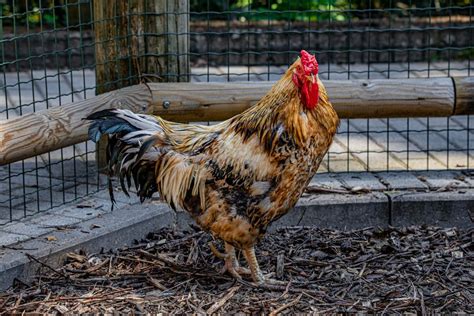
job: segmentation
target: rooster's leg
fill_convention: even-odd
[[[263,283],[265,282],[265,278],[259,267],[258,261],[257,261],[254,248],[253,246],[251,247],[243,250],[244,255],[248,263],[251,273],[252,279],[257,283]]]
[[[236,257],[235,249],[230,243],[225,243],[225,254],[218,251],[212,243],[210,245],[211,250],[215,256],[221,259],[225,260],[224,267],[222,273],[228,272],[234,277],[241,280],[241,274],[251,274],[249,270],[240,266]]]
[[[228,271],[231,275],[237,279],[241,279],[241,275],[237,272],[237,268],[239,268],[239,264],[237,260],[235,252],[235,248],[231,245],[227,243],[225,243],[225,248],[226,252],[225,263],[223,272]]]
[[[244,274],[245,275],[251,275],[251,271],[247,268],[241,267],[237,259],[235,249],[232,245],[226,242],[225,244],[225,248],[227,256],[225,263],[226,267],[232,267],[235,272],[240,275]]]
[[[282,281],[272,279],[264,276],[261,270],[260,270],[258,262],[255,253],[254,247],[249,247],[251,248],[244,249],[243,252],[246,259],[249,265],[251,272],[252,279],[257,283],[259,284],[276,285],[286,285],[286,283]]]

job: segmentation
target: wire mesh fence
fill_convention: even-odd
[[[0,120],[10,120],[20,116],[77,101],[95,95],[94,50],[91,3],[82,1],[65,2],[60,5],[53,1],[8,1],[2,5],[1,24],[4,32],[0,36],[1,67],[0,84],[2,96],[0,102]],[[82,143],[28,159],[0,167],[0,224],[25,217],[34,213],[52,208],[74,200],[99,189],[99,179],[95,164],[95,146],[89,143]]]
[[[205,82],[254,81],[277,80],[303,48],[316,53],[320,66],[320,77],[325,80],[470,76],[473,71],[474,46],[473,3],[469,1],[360,1],[222,0],[190,1],[188,10],[177,12],[172,7],[173,0],[123,1],[112,4],[112,18],[102,19],[94,15],[95,3],[89,0],[35,1],[8,1],[1,4],[0,52],[2,73],[0,77],[0,120],[10,120],[20,116],[94,96],[100,87],[114,88],[138,82],[140,75],[147,75],[153,79],[162,80]],[[319,172],[335,172],[470,169],[472,162],[472,132],[470,115],[447,118],[343,119],[336,138]],[[104,181],[97,171],[94,144],[87,142],[0,167],[0,224],[25,217],[85,196],[100,189]],[[189,16],[189,31],[184,32],[147,27],[160,19],[172,16]],[[185,58],[189,60],[191,71],[177,73],[173,67],[148,67],[159,57]],[[188,51],[176,53],[159,47],[159,37],[184,36],[189,40]],[[96,66],[125,69],[121,78],[96,78]],[[108,60],[98,62],[97,47],[105,42],[121,52]],[[94,32],[100,23],[113,30],[120,29],[113,40],[97,39]],[[157,12],[156,3],[165,2]],[[138,25],[139,33],[130,32]]]
[[[193,64],[193,79],[200,81],[275,80],[285,71],[301,47],[315,51],[320,65],[320,78],[325,79],[343,79],[418,78],[458,76],[470,76],[472,72],[473,45],[472,2],[394,1],[285,1],[243,2],[207,1],[206,6],[197,6],[200,10],[191,13],[191,19],[197,21],[191,35],[191,60]],[[449,118],[355,119],[343,120],[334,143],[320,171],[379,171],[457,169],[470,169],[472,154],[471,122],[469,116]]]

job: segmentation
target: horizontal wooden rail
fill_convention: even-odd
[[[247,83],[153,83],[148,86],[140,85],[125,88],[104,94],[82,101],[30,114],[0,122],[0,165],[6,164],[84,141],[87,137],[88,122],[81,120],[94,111],[110,108],[126,108],[136,112],[145,112],[160,115],[166,119],[178,121],[218,121],[226,119],[241,112],[254,104],[271,88],[272,82],[251,82]],[[461,78],[399,79],[380,80],[325,81],[330,98],[336,110],[341,118],[429,117],[468,114],[474,114],[474,76]]]
[[[89,123],[82,119],[94,112],[110,108],[124,108],[143,112],[151,102],[151,96],[150,91],[146,85],[138,85],[102,94],[93,98],[37,112],[0,122],[0,165],[10,163],[81,142],[87,140],[87,132]]]
[[[399,117],[441,117],[456,114],[464,114],[473,109],[473,105],[468,103],[473,101],[474,93],[472,89],[474,85],[474,77],[459,79],[460,89],[467,91],[467,87],[471,87],[471,91],[467,93],[463,107],[463,112],[456,113],[456,93],[453,78],[407,79],[398,79],[331,81],[323,81],[326,87],[332,103],[341,118],[376,118]],[[217,121],[224,120],[243,111],[257,102],[272,86],[273,82],[249,82],[247,83],[153,83],[149,85],[153,93],[153,103],[150,112],[176,121]]]

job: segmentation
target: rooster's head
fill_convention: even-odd
[[[298,88],[301,101],[306,108],[310,109],[314,109],[318,103],[319,93],[319,89],[317,77],[318,71],[318,64],[314,55],[309,54],[307,51],[303,50],[300,53],[300,62],[294,70],[292,79],[297,88]]]

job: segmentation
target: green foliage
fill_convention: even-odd
[[[26,25],[35,26],[40,24],[47,25],[53,25],[59,20],[55,13],[55,0],[42,0],[44,1],[31,0],[23,2],[9,0],[3,7],[2,14],[4,18],[3,20],[5,25],[16,23],[16,25]],[[38,5],[41,4],[41,7]]]
[[[191,12],[205,14],[194,14],[192,19],[231,20],[251,21],[262,20],[310,21],[342,21],[355,19],[378,18],[390,16],[434,16],[438,15],[447,16],[451,14],[463,14],[468,15],[472,9],[458,9],[460,8],[473,5],[472,0],[362,0],[190,0],[190,6]],[[18,25],[27,25],[34,26],[39,24],[48,25],[64,26],[67,8],[66,3],[72,8],[77,3],[86,3],[85,10],[89,10],[89,1],[109,1],[107,0],[58,0],[7,0],[3,7],[3,25],[12,25],[13,21]],[[449,7],[458,7],[454,13],[445,9]],[[91,12],[83,14],[91,17]],[[69,18],[71,18],[72,11],[69,11]],[[421,8],[430,10],[418,10]],[[145,0],[149,1],[159,1],[157,0]],[[367,10],[372,10],[369,14]]]
[[[312,21],[331,20],[342,21],[346,20],[346,15],[341,10],[347,8],[347,0],[305,0],[301,1],[283,0],[269,0],[265,1],[243,0],[237,0],[232,8],[244,12],[239,16],[242,18],[255,20],[266,19],[305,21]]]
[[[474,48],[467,48],[462,50],[459,55],[462,59],[470,60],[474,58]]]
[[[445,8],[452,7],[461,7],[472,6],[472,0],[422,0],[418,1],[410,0],[296,0],[209,0],[205,1],[191,0],[191,11],[196,12],[228,12],[224,14],[210,14],[209,19],[238,19],[242,21],[251,20],[282,20],[305,21],[344,21],[350,19],[365,19],[369,17],[369,11],[363,10],[371,10],[370,17],[375,18],[385,17],[389,14],[396,16],[434,16],[438,15],[445,16],[453,13]],[[469,10],[461,10],[457,9],[455,14],[469,14]],[[199,18],[208,18],[204,15]],[[391,9],[390,11],[381,11]]]

